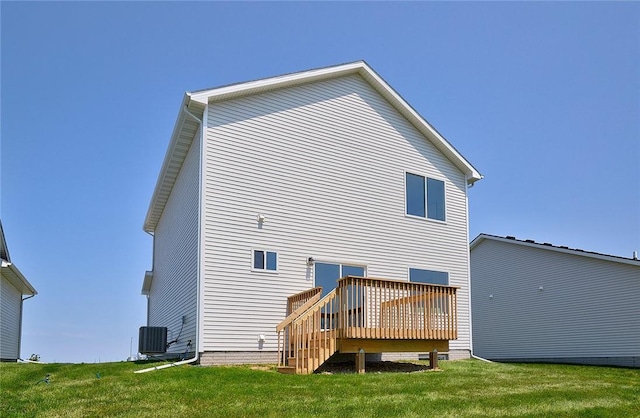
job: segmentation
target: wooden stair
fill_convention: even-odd
[[[308,372],[313,372],[318,368],[330,357],[337,351],[336,348],[335,330],[329,330],[327,331],[321,331],[311,338],[305,347],[299,348],[296,354],[287,358],[287,366],[292,367],[297,367],[303,370],[311,370]]]
[[[337,351],[337,333],[334,313],[337,312],[336,293],[335,289],[323,298],[309,305],[305,304],[303,312],[297,312],[295,319],[290,316],[277,327],[279,344],[279,361],[286,364],[278,364],[278,372],[292,374],[308,374],[312,373]],[[285,344],[289,349],[280,351],[280,331],[288,330],[283,340],[288,340]]]

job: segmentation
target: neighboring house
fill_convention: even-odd
[[[1,278],[0,291],[1,295],[0,312],[0,361],[17,361],[20,357],[23,301],[28,298],[33,297],[37,292],[11,260],[9,254],[1,222],[0,223],[0,264]]]
[[[482,177],[475,168],[363,61],[188,93],[185,94],[143,228],[153,236],[153,269],[145,274],[142,293],[148,296],[148,326],[168,327],[169,354],[198,352],[201,364],[275,362],[278,345],[277,325],[299,305],[289,296],[322,285],[325,294],[335,287],[339,277],[351,275],[440,284],[457,292],[457,310],[457,340],[443,346],[453,359],[470,356],[468,216],[466,188]],[[397,294],[408,295],[406,288]]]
[[[473,347],[475,355],[492,360],[518,362],[551,362],[640,367],[640,259],[614,256],[506,237],[481,234],[471,242],[471,278]]]

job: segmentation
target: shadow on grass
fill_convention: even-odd
[[[414,373],[418,372],[435,371],[430,369],[428,365],[401,362],[381,361],[367,361],[365,365],[365,373]],[[344,362],[326,363],[317,369],[315,373],[341,374],[350,373],[355,373],[355,363],[351,361]]]

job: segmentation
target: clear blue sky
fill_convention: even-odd
[[[20,3],[1,2],[1,216],[12,259],[40,293],[25,303],[22,356],[39,353],[43,361],[87,362],[122,360],[128,356],[131,336],[136,350],[138,327],[145,324],[146,300],[140,293],[144,271],[151,268],[152,239],[141,228],[184,92],[313,68],[364,59],[463,154],[486,177],[470,190],[470,237],[482,232],[520,237],[628,257],[640,247],[640,2],[442,3]]]

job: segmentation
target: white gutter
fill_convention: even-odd
[[[135,371],[133,372],[137,374],[188,364],[196,362],[199,360],[199,349],[200,311],[200,302],[201,284],[200,269],[198,269],[197,280],[196,309],[196,316],[197,320],[196,329],[196,340],[193,346],[195,351],[194,357],[186,360]],[[202,121],[189,111],[186,104],[184,105],[183,111],[197,121],[200,127],[200,134],[201,138],[200,143],[200,149],[201,151],[204,138],[203,125]],[[200,201],[199,217],[198,221],[200,225],[201,220],[202,202]],[[198,252],[200,252],[201,244],[200,234],[199,232],[198,243]],[[200,167],[199,179],[202,184],[202,167]],[[203,199],[200,192],[199,200]],[[200,160],[202,160],[202,153],[200,156]],[[199,256],[197,260],[201,260]]]

